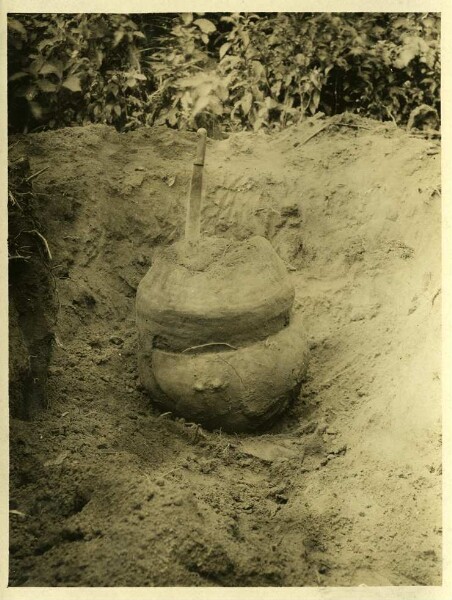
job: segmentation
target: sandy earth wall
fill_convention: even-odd
[[[439,585],[441,580],[441,238],[440,157],[438,144],[373,121],[349,119],[306,140],[320,124],[314,120],[275,135],[237,134],[224,141],[208,141],[203,232],[242,240],[254,234],[266,236],[288,267],[296,292],[296,304],[303,315],[310,348],[310,366],[299,397],[273,431],[260,436],[207,431],[154,409],[137,380],[134,301],[137,287],[150,266],[155,248],[176,241],[181,235],[196,135],[159,128],[120,135],[109,127],[95,126],[21,136],[11,156],[27,155],[32,173],[48,167],[33,183],[39,195],[39,212],[53,257],[52,270],[58,300],[48,327],[53,339],[47,386],[47,407],[32,420],[11,419],[11,518],[10,585],[87,586],[198,585]],[[27,351],[18,343],[16,356]]]

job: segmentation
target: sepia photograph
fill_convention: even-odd
[[[441,143],[441,12],[145,12],[10,12],[5,16],[7,131],[7,304],[9,414],[7,569],[7,588],[343,588],[440,588],[443,584],[443,291]]]

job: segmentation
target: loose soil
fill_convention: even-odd
[[[136,287],[151,265],[155,249],[178,240],[184,231],[184,212],[197,136],[156,127],[121,135],[103,125],[20,136],[11,151],[11,159],[27,156],[32,174],[49,167],[32,181],[38,200],[37,212],[53,257],[51,271],[56,300],[39,307],[39,294],[28,305],[12,294],[11,389],[16,391],[32,351],[40,353],[48,378],[43,405],[30,416],[11,403],[11,475],[10,586],[268,586],[441,585],[441,424],[440,341],[441,279],[440,156],[438,143],[411,136],[393,126],[362,119],[348,119],[309,138],[324,121],[314,119],[275,135],[241,133],[220,141],[208,140],[203,233],[235,239],[264,235],[286,263],[296,290],[296,303],[303,314],[310,347],[310,366],[298,399],[270,432],[258,435],[214,433],[156,409],[137,381],[135,307]],[[24,326],[26,315],[51,310],[44,321],[49,329],[37,351],[35,331]]]

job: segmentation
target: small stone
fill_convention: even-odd
[[[288,501],[288,497],[284,494],[277,494],[275,497],[276,502],[279,504],[286,504]]]
[[[101,341],[97,338],[95,338],[93,339],[88,341],[87,344],[92,348],[100,348],[102,344],[101,345]]]
[[[333,455],[341,455],[345,454],[347,450],[347,445],[345,444],[341,444],[343,445],[340,445],[336,448],[331,451],[335,454]]]
[[[97,365],[106,364],[104,363],[108,362],[108,358],[104,356],[102,357],[95,357],[93,360],[93,362]]]
[[[47,372],[49,376],[58,376],[62,375],[63,371],[64,370],[60,367],[49,367]]]
[[[315,432],[318,426],[318,423],[314,421],[311,422],[304,425],[300,426],[297,432],[300,435],[306,435],[311,434]]]
[[[350,318],[350,321],[353,322],[361,321],[365,319],[365,316],[363,312],[356,312],[352,314]]]
[[[297,217],[300,215],[300,211],[299,207],[295,204],[291,205],[289,205],[281,208],[281,215],[284,217]]]

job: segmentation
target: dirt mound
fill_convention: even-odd
[[[120,135],[108,127],[95,126],[22,136],[12,151],[13,157],[27,156],[33,173],[48,167],[33,183],[39,199],[39,213],[52,254],[58,301],[47,387],[48,408],[31,421],[11,419],[11,514],[10,585],[35,586],[206,586],[439,585],[441,580],[440,223],[440,157],[437,143],[409,136],[394,127],[363,120],[345,121],[313,135],[324,123],[314,119],[277,135],[237,134],[224,141],[208,141],[203,234],[243,240],[257,234],[268,238],[288,267],[310,342],[311,364],[299,397],[282,421],[266,435],[225,435],[158,412],[137,384],[135,306],[136,288],[151,264],[155,250],[180,238],[196,137],[158,127]]]

